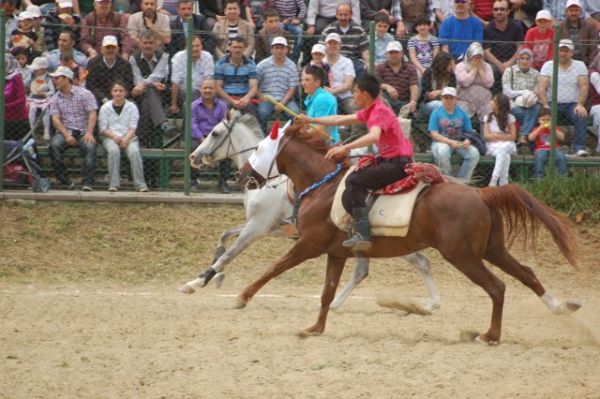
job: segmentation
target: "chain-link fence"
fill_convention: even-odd
[[[223,82],[242,71],[231,71],[223,57],[230,50],[229,31],[206,31],[192,19],[193,33],[201,38],[198,45],[181,23],[166,36],[164,30],[151,31],[129,14],[110,13],[110,20],[89,14],[83,19],[50,13],[36,31],[40,35],[27,46],[17,46],[19,38],[0,24],[0,34],[5,34],[10,55],[5,58],[5,95],[3,141],[4,187],[32,187],[37,176],[49,179],[53,188],[149,190],[214,190],[233,183],[233,168],[223,162],[218,169],[189,170],[187,156],[199,140],[195,140],[189,103],[201,97],[200,82],[213,74]],[[485,41],[482,46],[461,41],[405,38],[397,48],[390,36],[345,33],[332,28],[314,36],[277,25],[277,33],[249,33],[242,44],[248,63],[244,73],[257,80],[258,94],[268,94],[286,102],[295,111],[305,112],[306,95],[300,82],[302,70],[308,63],[324,69],[325,86],[336,96],[338,113],[355,112],[350,84],[352,78],[370,69],[382,79],[382,98],[397,112],[404,107],[411,122],[411,133],[417,160],[437,163],[446,172],[472,178],[480,184],[501,183],[498,173],[515,181],[541,175],[539,165],[549,157],[563,174],[575,166],[598,171],[598,158],[583,156],[597,153],[597,129],[588,113],[600,102],[597,90],[588,77],[593,68],[600,72],[599,64],[583,58],[592,58],[589,41],[566,43]],[[265,132],[276,119],[285,119],[289,116],[261,104],[257,97],[250,102]],[[290,61],[283,66],[264,66],[272,54],[273,38],[279,34],[287,39],[286,54]],[[536,161],[536,152],[547,149],[553,140],[558,140],[558,152],[551,151]],[[452,45],[461,44],[469,50],[460,57],[452,56]],[[456,106],[467,114],[460,122],[452,117]],[[354,132],[341,127],[341,139],[349,139]],[[447,86],[457,88],[456,94],[442,92]],[[162,22],[172,26],[175,19],[164,16]],[[229,99],[238,100],[235,90],[227,93]],[[293,95],[287,96],[287,87],[296,87]]]

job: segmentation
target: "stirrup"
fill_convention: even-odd
[[[371,248],[372,244],[371,240],[365,239],[361,234],[357,233],[349,239],[344,241],[342,244],[344,247],[351,248],[353,252],[360,251],[367,251]]]

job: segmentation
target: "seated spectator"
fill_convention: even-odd
[[[214,75],[216,82],[216,88],[217,96],[226,102],[229,106],[238,110],[256,115],[255,97],[258,93],[258,85],[256,71],[256,64],[244,55],[246,48],[245,40],[241,37],[235,37],[230,41],[229,50],[229,55],[223,57],[216,62]]]
[[[247,21],[243,20],[240,16],[241,9],[238,0],[225,0],[225,18],[215,23],[213,31],[217,41],[217,45],[215,49],[215,54],[217,58],[223,58],[226,54],[231,40],[235,37],[240,37],[244,39],[245,45],[245,49],[243,55],[247,58],[252,58],[254,51],[254,29]]]
[[[361,25],[361,17],[359,0],[309,0],[307,11],[306,23],[307,25],[306,34],[309,36],[313,36],[317,34],[321,34],[324,28],[328,25],[336,21],[336,13],[339,5],[350,3],[352,11],[352,19],[355,25]]]
[[[590,97],[591,107],[590,114],[592,118],[594,133],[598,138],[598,142],[595,153],[600,154],[600,54],[599,52],[590,66],[590,84],[591,82]]]
[[[491,107],[492,111],[484,119],[484,136],[487,150],[486,155],[490,155],[495,157],[494,167],[489,185],[490,187],[507,185],[509,182],[509,169],[512,155],[516,153],[516,147],[515,143],[516,135],[515,118],[510,112],[510,100],[505,94],[497,94],[493,99]]]
[[[52,74],[54,85],[57,91],[53,97],[50,106],[50,113],[56,133],[50,139],[50,152],[54,170],[59,183],[72,190],[75,186],[68,175],[68,170],[63,161],[64,152],[67,147],[78,147],[84,159],[83,168],[83,191],[91,191],[94,182],[96,163],[96,141],[94,137],[94,133],[97,117],[97,104],[93,94],[89,91],[82,87],[73,85],[73,74],[71,70],[61,66]]]
[[[4,138],[8,140],[17,140],[21,139],[29,132],[30,128],[25,85],[16,59],[10,54],[5,54],[5,75],[4,98],[5,103],[4,110],[5,127],[4,132]]]
[[[532,28],[535,24],[535,18],[537,14],[543,7],[543,0],[510,0],[511,9],[510,13],[510,17],[514,19],[515,21],[520,22],[524,25],[525,30]]]
[[[32,17],[33,25],[33,29],[37,36],[37,40],[34,47],[38,52],[42,53],[46,53],[45,38],[45,30],[42,25],[44,18],[39,7],[33,4],[27,6],[26,12],[29,12]]]
[[[142,0],[141,5],[142,11],[132,14],[129,18],[127,26],[130,38],[132,44],[132,48],[139,48],[139,36],[142,31],[147,30],[153,30],[157,35],[160,48],[164,50],[163,46],[168,44],[171,40],[170,20],[168,16],[157,11],[157,4],[156,0]]]
[[[225,18],[224,15],[223,3],[222,0],[204,0],[199,3],[199,12],[206,17],[208,26],[212,31],[216,22]]]
[[[50,52],[56,49],[59,35],[67,29],[73,32],[74,47],[79,48],[81,31],[80,27],[82,22],[80,16],[73,13],[73,4],[71,0],[57,0],[55,9],[46,14],[45,19],[43,24],[44,28],[44,38],[46,51]]]
[[[454,0],[432,0],[432,6],[436,19],[436,24],[438,27],[450,16],[454,15]]]
[[[296,62],[299,60],[302,49],[303,41],[303,22],[306,18],[307,10],[304,0],[271,0],[271,6],[277,10],[282,21],[283,29],[291,34],[294,38],[294,44],[291,56],[292,61]]]
[[[387,61],[386,54],[386,49],[389,43],[395,41],[394,37],[388,32],[390,28],[389,18],[387,14],[381,12],[374,16],[375,28],[375,61],[374,63],[376,66],[384,63]]]
[[[89,59],[96,57],[102,50],[103,39],[106,35],[116,37],[121,49],[121,54],[124,59],[128,59],[132,49],[131,39],[127,28],[128,18],[128,14],[121,14],[112,10],[112,0],[94,0],[94,11],[86,16],[82,22],[81,40],[80,49],[87,55]]]
[[[536,27],[530,28],[525,35],[525,42],[523,47],[528,48],[533,51],[533,67],[539,70],[545,62],[553,59],[553,42],[554,30],[550,27],[551,23],[552,17],[547,10],[540,10],[536,16]]]
[[[55,90],[51,78],[48,73],[48,60],[44,57],[36,57],[33,61],[30,67],[32,73],[32,77],[30,87],[30,92],[27,103],[29,108],[29,123],[31,127],[35,127],[38,113],[42,114],[43,135],[44,139],[48,142],[50,138],[50,116],[48,110],[50,102],[50,97],[54,94]]]
[[[22,11],[18,17],[18,28],[10,32],[9,49],[18,48],[22,48],[27,50],[29,59],[31,60],[41,54],[41,47],[38,46],[37,42],[38,36],[33,27],[33,17],[28,11]]]
[[[27,86],[29,85],[30,75],[28,67],[31,61],[31,54],[29,50],[23,47],[14,47],[8,54],[12,55],[17,62],[16,66],[17,70],[21,75],[24,85]]]
[[[158,38],[154,31],[146,30],[140,34],[140,49],[135,49],[129,59],[132,69],[134,86],[131,93],[138,103],[141,111],[140,129],[137,136],[145,147],[151,147],[149,129],[159,128],[165,133],[169,128],[163,104],[163,98],[167,91],[166,85],[169,73],[169,57],[167,53],[159,49]]]
[[[471,11],[472,15],[479,19],[485,27],[492,20],[493,14],[493,6],[494,0],[471,0]]]
[[[483,25],[479,19],[469,14],[470,0],[455,0],[455,15],[451,16],[444,20],[440,28],[439,35],[440,42],[442,46],[442,50],[451,53],[455,60],[460,60],[466,52],[471,42],[476,41],[481,42],[483,39]]]
[[[10,34],[13,31],[18,28],[18,21],[17,17],[16,12],[18,8],[18,0],[4,0],[0,2],[0,9],[5,9],[5,32],[10,33],[5,35],[6,44],[5,48],[9,48]]]
[[[186,45],[186,37],[184,30],[186,24],[189,17],[192,17],[193,30],[194,34],[202,37],[203,47],[208,53],[213,53],[216,45],[216,40],[210,31],[212,31],[212,27],[208,22],[207,18],[203,15],[193,13],[193,0],[179,0],[177,7],[177,16],[171,19],[170,23],[171,35],[171,40],[167,47],[167,51],[171,57],[179,51],[185,49]]]
[[[535,93],[539,76],[539,72],[531,66],[532,62],[532,52],[527,48],[523,48],[518,53],[517,64],[505,70],[502,79],[503,93],[508,96],[511,101],[511,112],[520,124],[519,137],[519,144],[523,146],[527,145],[527,136],[532,130],[537,121],[537,117],[540,107]]]
[[[465,134],[472,131],[472,127],[470,119],[466,112],[457,105],[457,93],[455,88],[447,87],[442,90],[441,96],[443,105],[435,110],[430,116],[428,129],[433,140],[432,145],[432,154],[436,164],[444,175],[451,175],[451,166],[450,159],[453,152],[455,152],[464,160],[456,177],[469,181],[480,157],[480,153],[471,140]]]
[[[410,38],[407,45],[410,61],[415,66],[420,78],[422,77],[426,70],[430,68],[434,58],[439,53],[439,39],[430,33],[430,23],[426,18],[422,18],[416,21],[415,26],[417,34]]]
[[[192,98],[194,100],[200,96],[199,88],[204,80],[212,78],[215,72],[215,67],[212,55],[203,49],[203,44],[202,39],[198,36],[194,36],[192,40]],[[187,50],[184,49],[175,54],[171,60],[171,101],[169,111],[174,114],[179,114],[181,105],[185,98],[186,76],[187,54]]]
[[[275,9],[270,8],[264,12],[264,25],[260,30],[255,40],[255,61],[257,64],[271,55],[271,42],[276,37],[284,36],[285,32],[281,26],[279,14]]]
[[[557,92],[557,99],[558,115],[564,117],[575,126],[575,130],[572,153],[578,157],[588,156],[586,149],[587,125],[587,113],[586,105],[589,88],[588,70],[583,62],[571,59],[575,48],[571,39],[562,39],[559,43],[559,55],[558,78],[557,85],[561,88]],[[553,61],[547,61],[541,69],[538,83],[537,94],[543,107],[550,108],[550,103],[552,88]]]
[[[358,76],[364,72],[368,62],[369,57],[368,42],[365,31],[359,24],[355,24],[351,21],[352,11],[351,7],[347,4],[340,4],[337,9],[336,14],[336,21],[325,27],[322,33],[325,37],[331,33],[337,33],[341,39],[341,54],[350,59],[353,63],[356,76]]]
[[[443,87],[457,87],[455,71],[455,65],[454,60],[450,54],[445,52],[440,52],[434,57],[431,68],[426,70],[422,78],[421,103],[421,111],[427,116],[431,114],[438,107],[442,106],[441,95]]]
[[[304,69],[302,73],[301,83],[304,91],[307,95],[304,101],[307,117],[314,118],[325,116],[337,115],[337,102],[335,97],[323,88],[323,82],[325,75],[323,69],[308,64]],[[319,128],[329,133],[333,144],[337,143],[341,140],[337,126],[326,126],[320,125]]]
[[[458,105],[467,112],[470,118],[476,114],[479,120],[482,121],[484,116],[490,112],[490,102],[492,99],[492,94],[490,90],[494,83],[493,73],[490,65],[484,61],[483,56],[484,52],[481,44],[474,42],[469,47],[464,60],[457,64],[455,72],[458,88]]]
[[[329,80],[330,86],[324,88],[335,96],[338,102],[338,111],[349,115],[354,113],[353,110],[354,101],[352,91],[354,79],[356,75],[352,61],[340,53],[341,45],[342,44],[340,36],[336,33],[330,33],[325,40],[326,54],[325,61],[330,67]]]
[[[131,66],[128,61],[119,55],[119,50],[116,36],[104,36],[102,44],[102,53],[89,61],[88,74],[86,82],[86,86],[94,95],[98,104],[103,104],[109,101],[110,95],[110,89],[113,82],[120,80],[128,92],[133,86],[133,74]]]
[[[400,4],[400,15],[396,22],[396,37],[406,39],[414,32],[417,21],[424,18],[430,23],[429,29],[433,30],[436,17],[433,9],[432,0],[398,0]]]
[[[396,26],[397,22],[401,21],[402,17],[399,1],[391,0],[360,0],[360,17],[363,29],[368,32],[370,28],[370,23],[373,22],[377,25],[377,21],[375,17],[379,14],[385,16],[385,22],[388,26],[388,31],[390,26]]]
[[[72,31],[67,29],[61,32],[58,37],[58,47],[48,52],[47,57],[50,71],[54,71],[61,63],[61,56],[65,53],[70,53],[75,63],[86,69],[88,61],[85,54],[75,49],[75,35]]]
[[[99,119],[99,131],[102,138],[102,144],[107,153],[108,169],[109,192],[117,192],[120,186],[120,154],[122,150],[126,151],[130,166],[135,190],[142,192],[149,192],[144,177],[143,165],[138,138],[136,132],[139,119],[138,109],[134,103],[126,99],[127,93],[124,83],[116,81],[110,86],[112,100],[107,102],[100,108]]]
[[[311,67],[319,68],[323,70],[323,77],[320,77],[321,87],[330,87],[328,76],[330,71],[330,65],[324,62],[326,53],[326,49],[323,44],[317,43],[312,47],[311,54],[311,59],[308,63],[303,69]]]
[[[403,61],[404,55],[402,45],[396,41],[389,44],[386,50],[387,62],[377,66],[376,73],[382,82],[381,87],[381,91],[384,98],[394,111],[396,115],[404,105],[408,104],[409,112],[415,112],[419,94],[418,77],[414,65]]]
[[[549,108],[544,108],[539,111],[538,120],[539,125],[532,130],[528,137],[530,141],[535,142],[534,171],[534,176],[541,179],[544,175],[544,170],[548,162],[551,148],[551,133],[550,129],[551,123],[551,112]],[[556,141],[554,146],[555,150],[555,165],[558,171],[559,175],[564,176],[567,174],[567,161],[565,153],[560,148],[561,141],[564,140],[564,133],[556,126]]]
[[[564,21],[567,17],[566,9],[567,9],[566,3],[568,3],[568,0],[544,0],[544,9],[548,11],[553,17],[553,25],[560,22]],[[581,9],[585,9],[585,5],[586,1],[594,1],[592,0],[583,0],[580,4],[582,5]],[[586,14],[585,17],[587,18],[590,16]]]
[[[272,49],[272,55],[259,63],[256,68],[258,83],[258,87],[260,95],[269,95],[297,114],[300,110],[295,101],[296,92],[299,85],[299,80],[296,65],[287,57],[288,49],[289,49],[287,40],[283,37],[279,36],[274,38],[271,43]],[[263,101],[258,105],[257,114],[263,133],[267,131],[267,124],[270,117],[275,113],[279,113],[283,110],[268,101]],[[292,118],[293,114],[287,117]]]
[[[587,66],[591,63],[596,52],[599,41],[599,37],[596,27],[590,22],[586,21],[580,0],[568,0],[565,9],[566,17],[560,26],[560,37],[563,39],[571,39],[574,43],[575,51],[574,49],[573,59],[583,61]]]

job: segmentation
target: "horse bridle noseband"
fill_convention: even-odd
[[[209,155],[211,155],[220,148],[231,135],[233,129],[239,118],[240,117],[234,117],[230,125],[225,121],[223,122],[227,128],[227,132],[223,136],[222,140],[216,145]],[[226,154],[226,159],[249,151],[257,150],[257,146],[250,147],[233,153],[229,153],[230,149],[236,150],[233,146],[233,140],[230,139],[227,147]]]

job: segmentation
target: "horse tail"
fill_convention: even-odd
[[[482,200],[492,209],[496,209],[501,213],[507,228],[506,242],[510,246],[520,234],[524,234],[524,243],[530,241],[534,246],[541,222],[551,234],[555,243],[570,264],[576,267],[576,261],[575,256],[576,248],[574,236],[572,230],[572,223],[567,217],[551,208],[517,185],[506,185],[499,187],[489,188],[487,187],[479,190]]]

